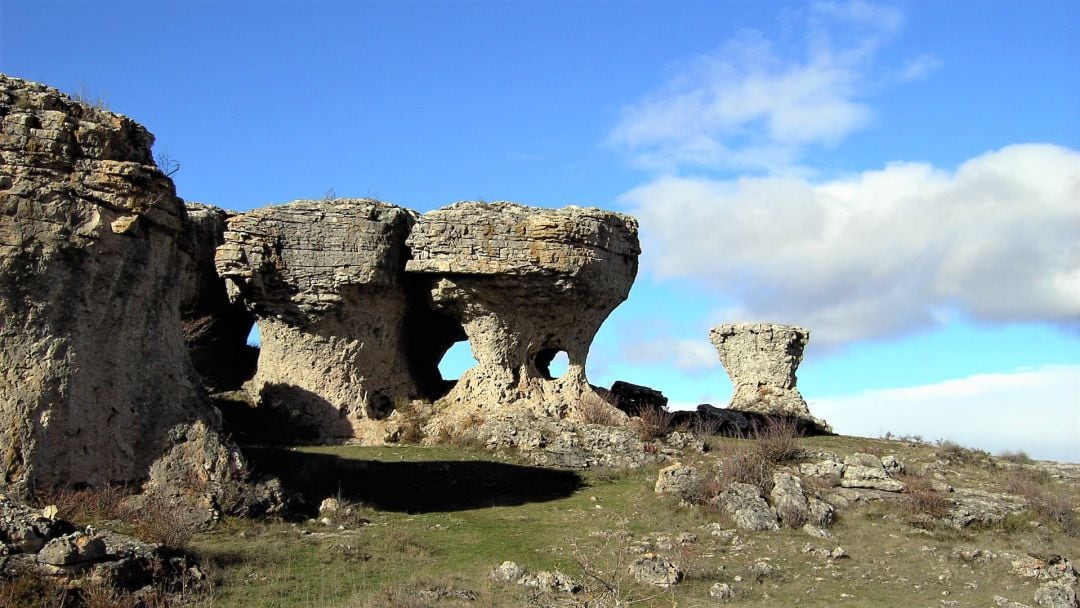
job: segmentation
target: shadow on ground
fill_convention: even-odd
[[[549,501],[567,497],[583,486],[583,478],[574,472],[488,461],[413,461],[391,462],[349,459],[334,455],[310,453],[276,448],[245,448],[245,454],[258,470],[279,477],[287,487],[301,494],[309,509],[314,510],[325,497],[339,497],[381,510],[414,513],[444,512]]]

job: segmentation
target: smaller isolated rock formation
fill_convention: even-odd
[[[257,372],[248,389],[265,406],[283,412],[298,429],[296,435],[325,440],[365,435],[365,421],[387,417],[397,400],[410,398],[418,392],[405,355],[406,291],[403,276],[406,255],[405,238],[415,219],[413,211],[366,198],[316,201],[300,201],[258,209],[229,218],[223,244],[216,252],[216,266],[234,301],[241,303],[257,317],[261,343]]]
[[[648,387],[623,381],[615,381],[608,391],[616,406],[621,410],[632,416],[639,415],[642,411],[653,410],[661,410],[667,408],[668,398],[662,392]]]
[[[810,333],[807,329],[795,326],[760,323],[723,324],[710,330],[710,338],[735,388],[729,409],[768,415],[814,420],[804,399],[796,387],[796,370],[801,361]],[[822,422],[818,421],[823,428],[829,428]]]
[[[626,298],[637,272],[639,248],[636,220],[628,216],[592,208],[539,209],[511,203],[463,202],[423,214],[408,237],[412,257],[405,266],[408,273],[428,281],[431,306],[455,318],[467,335],[478,364],[466,372],[442,402],[461,413],[515,405],[555,418],[572,417],[585,395],[596,396],[585,375],[585,363],[593,337],[610,312]],[[560,379],[551,376],[549,365],[559,351],[568,354],[568,371]]]

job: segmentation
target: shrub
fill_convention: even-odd
[[[754,428],[753,438],[721,449],[719,460],[719,470],[715,476],[705,482],[702,492],[705,501],[717,496],[731,484],[736,482],[754,485],[766,493],[771,491],[773,484],[773,476],[777,465],[798,459],[801,455],[796,424],[790,420],[779,419],[770,421],[766,426]]]
[[[1023,497],[1028,500],[1031,511],[1044,520],[1058,524],[1067,535],[1075,537],[1080,535],[1080,520],[1075,509],[1080,500],[1068,488],[1060,486],[1055,487],[1053,480],[1043,471],[1011,471],[1006,483],[1006,491]]]
[[[990,455],[985,451],[972,448],[967,448],[949,440],[939,440],[937,443],[937,449],[935,453],[937,457],[951,464],[973,464],[984,461]]]
[[[1003,460],[1017,464],[1031,464],[1033,461],[1027,453],[1021,450],[1016,451],[1006,450],[998,454],[998,457]]]
[[[58,518],[86,524],[122,518],[121,501],[132,494],[129,489],[119,485],[105,485],[107,486],[72,489],[47,490],[39,493],[34,504],[40,509],[50,505],[56,505]]]
[[[672,416],[670,412],[663,408],[645,408],[640,411],[636,421],[636,427],[642,440],[647,441],[651,441],[662,437],[668,434],[671,426]]]
[[[599,395],[587,392],[582,398],[577,407],[577,413],[580,421],[586,424],[594,424],[606,426],[619,426],[624,419],[621,411],[617,409],[616,405],[609,402]]]
[[[907,514],[915,516],[923,516],[935,519],[943,518],[949,513],[952,507],[952,503],[943,492],[934,489],[932,482],[927,477],[907,474],[900,477],[906,487],[902,496],[901,505]]]

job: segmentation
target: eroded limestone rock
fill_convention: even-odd
[[[443,401],[451,409],[471,412],[516,404],[558,419],[572,415],[584,395],[594,393],[585,376],[585,362],[593,337],[610,312],[625,299],[636,275],[639,249],[636,221],[632,217],[591,208],[537,209],[511,203],[462,202],[422,215],[407,240],[413,256],[406,265],[407,273],[427,278],[432,307],[450,314],[464,329],[479,364],[465,373]],[[568,354],[569,370],[560,378],[551,377],[549,364],[560,350]]]
[[[406,235],[414,220],[414,213],[400,207],[365,198],[321,201],[300,201],[260,209],[230,217],[222,246],[217,249],[216,265],[234,301],[243,303],[257,317],[261,343],[257,372],[248,388],[267,407],[284,412],[288,423],[297,427],[297,435],[323,439],[364,436],[367,421],[384,418],[392,411],[395,401],[412,397],[419,391],[411,373],[406,334],[407,301],[404,274]]]
[[[182,290],[181,311],[185,340],[193,363],[207,388],[214,392],[239,389],[254,373],[259,350],[247,345],[247,337],[255,317],[241,305],[229,301],[224,280],[217,274],[214,257],[216,248],[223,244],[227,220],[232,214],[216,207],[194,203],[187,203],[180,240],[183,264],[181,279]]]
[[[764,414],[814,420],[804,399],[796,387],[796,370],[802,359],[804,349],[809,339],[809,330],[794,326],[759,323],[723,324],[710,330],[710,338],[734,386],[734,390],[730,405],[731,409]]]
[[[0,352],[0,483],[21,492],[43,487],[145,481],[153,465],[187,440],[186,432],[173,432],[199,424],[210,435],[220,428],[219,416],[202,394],[184,344],[179,305],[180,254],[177,243],[185,212],[171,181],[156,168],[151,153],[153,136],[129,118],[79,103],[50,87],[0,75]],[[218,441],[218,453],[169,467],[221,481],[243,473],[218,464],[243,462],[232,443]]]

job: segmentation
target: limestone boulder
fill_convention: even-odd
[[[610,312],[626,298],[638,268],[639,245],[636,219],[592,208],[539,209],[511,203],[462,202],[422,215],[407,239],[413,257],[406,264],[407,273],[425,282],[431,306],[450,315],[467,336],[478,365],[467,371],[442,401],[452,409],[474,411],[517,404],[556,418],[572,416],[585,394],[595,394],[585,375],[585,363],[593,337]],[[568,356],[568,370],[560,379],[552,376],[549,365],[560,351]]]
[[[710,331],[710,338],[734,386],[734,390],[730,404],[731,409],[763,414],[813,420],[805,400],[796,387],[796,371],[801,361],[810,333],[807,329],[795,326],[763,323],[740,323],[717,326]],[[820,423],[824,430],[829,430],[826,424]]]
[[[152,466],[188,439],[180,429],[200,424],[211,435],[220,429],[220,417],[204,396],[185,347],[180,312],[180,253],[178,241],[186,213],[171,181],[155,166],[150,149],[155,139],[146,129],[124,116],[80,103],[52,88],[0,75],[0,364],[0,483],[19,492],[74,484],[137,483],[147,480]],[[243,475],[242,458],[231,443],[219,441],[220,452],[205,460],[177,463],[176,468],[221,480]],[[223,461],[242,466],[218,468]]]
[[[229,218],[223,244],[216,251],[216,267],[233,301],[244,305],[256,318],[262,343],[256,373],[248,388],[264,407],[279,411],[300,437],[327,439],[364,436],[367,421],[385,418],[393,409],[395,401],[415,396],[418,391],[406,352],[407,298],[403,273],[406,257],[405,238],[415,219],[413,211],[369,199],[340,199],[320,201],[300,201],[258,209]]]

